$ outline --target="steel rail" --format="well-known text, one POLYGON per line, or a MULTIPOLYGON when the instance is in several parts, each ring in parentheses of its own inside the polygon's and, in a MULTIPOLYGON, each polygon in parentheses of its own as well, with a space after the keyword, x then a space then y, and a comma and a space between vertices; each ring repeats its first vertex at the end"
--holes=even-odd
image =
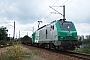
MULTIPOLYGON (((44 49, 49 51, 54 52, 58 54, 61 54, 66 55, 72 57, 73 57, 84 60, 90 60, 90 54, 82 53, 77 52, 69 51, 57 50, 58 49, 54 50, 56 49, 43 48, 39 47, 39 48, 35 46, 31 46, 34 47, 35 47, 39 49, 44 49)), ((25 44, 24 46, 26 46, 25 44)), ((28 47, 29 47, 29 46, 28 45, 28 47)))
POLYGON ((90 60, 90 54, 82 53, 69 51, 61 51, 65 53, 64 54, 74 57, 85 60, 90 60))

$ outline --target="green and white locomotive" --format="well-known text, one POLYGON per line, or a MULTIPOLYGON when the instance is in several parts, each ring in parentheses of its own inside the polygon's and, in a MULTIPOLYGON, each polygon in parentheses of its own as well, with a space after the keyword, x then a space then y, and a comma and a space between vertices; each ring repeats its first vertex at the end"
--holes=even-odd
POLYGON ((69 21, 66 21, 61 19, 61 20, 54 21, 49 24, 45 25, 38 29, 37 28, 37 32, 36 30, 32 35, 32 44, 36 45, 35 46, 47 48, 51 48, 58 49, 63 50, 61 49, 66 50, 73 50, 78 47, 80 46, 81 42, 78 41, 78 38, 76 29, 73 23, 69 21))
MULTIPOLYGON (((61 6, 63 7, 63 14, 60 13, 63 17, 64 18, 56 21, 54 21, 49 24, 45 25, 38 29, 37 28, 37 32, 36 30, 32 35, 32 44, 39 47, 50 48, 52 48, 62 50, 73 50, 81 45, 81 43, 78 39, 77 32, 75 27, 73 23, 69 21, 66 21, 65 16, 65 5, 61 6)), ((57 11, 50 6, 50 8, 51 8, 57 12, 59 11, 57 11)))

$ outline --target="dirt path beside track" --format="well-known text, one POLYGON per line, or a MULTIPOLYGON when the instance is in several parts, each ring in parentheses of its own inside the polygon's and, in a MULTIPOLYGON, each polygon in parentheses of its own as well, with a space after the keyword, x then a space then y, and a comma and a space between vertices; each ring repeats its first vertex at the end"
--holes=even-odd
POLYGON ((43 60, 80 60, 80 59, 69 56, 61 54, 60 54, 50 51, 43 49, 35 47, 22 45, 25 47, 29 49, 30 50, 37 50, 39 54, 38 53, 39 57, 33 56, 36 58, 38 59, 36 60, 41 60, 43 57, 43 60), (39 58, 40 57, 42 58, 39 58))
MULTIPOLYGON (((37 51, 38 54, 34 55, 33 56, 31 60, 80 60, 80 59, 69 56, 61 54, 60 54, 50 51, 43 49, 31 46, 22 45, 18 45, 22 48, 22 50, 26 52, 30 52, 37 51)), ((8 46, 10 47, 0 48, 0 54, 3 53, 4 53, 8 50, 6 49, 9 49, 13 46, 8 46)), ((23 59, 24 60, 29 60, 28 56, 23 59)))

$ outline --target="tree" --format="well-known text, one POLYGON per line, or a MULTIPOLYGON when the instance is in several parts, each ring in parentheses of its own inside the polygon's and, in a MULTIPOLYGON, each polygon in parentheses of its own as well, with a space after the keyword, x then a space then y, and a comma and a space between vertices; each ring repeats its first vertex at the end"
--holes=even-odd
POLYGON ((75 51, 79 52, 86 53, 90 54, 90 39, 86 39, 81 42, 83 43, 81 48, 75 51))
POLYGON ((8 36, 7 32, 8 32, 7 28, 2 26, 1 28, 0 26, 0 40, 6 40, 7 38, 7 34, 8 36))

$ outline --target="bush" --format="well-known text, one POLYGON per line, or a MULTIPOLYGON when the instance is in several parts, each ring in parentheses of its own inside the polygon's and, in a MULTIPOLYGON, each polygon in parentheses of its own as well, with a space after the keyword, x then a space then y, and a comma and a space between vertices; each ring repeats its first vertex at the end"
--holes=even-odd
POLYGON ((90 54, 90 39, 86 39, 82 41, 84 43, 81 45, 85 45, 85 46, 75 50, 77 52, 85 53, 90 54))
POLYGON ((86 39, 81 42, 84 44, 90 44, 90 39, 86 39))
POLYGON ((23 47, 21 47, 20 42, 21 41, 12 41, 12 47, 7 49, 7 52, 4 53, 0 52, 3 54, 0 54, 0 60, 32 60, 34 55, 37 55, 39 53, 37 52, 39 51, 35 50, 31 52, 30 52, 23 50, 23 47))
POLYGON ((0 43, 0 45, 6 45, 7 43, 7 41, 3 40, 1 40, 0 43))
POLYGON ((78 49, 75 51, 78 52, 90 54, 90 49, 86 47, 78 49))
POLYGON ((16 60, 20 60, 22 55, 23 55, 23 52, 21 48, 17 45, 13 45, 13 47, 12 48, 8 50, 8 56, 16 60))

